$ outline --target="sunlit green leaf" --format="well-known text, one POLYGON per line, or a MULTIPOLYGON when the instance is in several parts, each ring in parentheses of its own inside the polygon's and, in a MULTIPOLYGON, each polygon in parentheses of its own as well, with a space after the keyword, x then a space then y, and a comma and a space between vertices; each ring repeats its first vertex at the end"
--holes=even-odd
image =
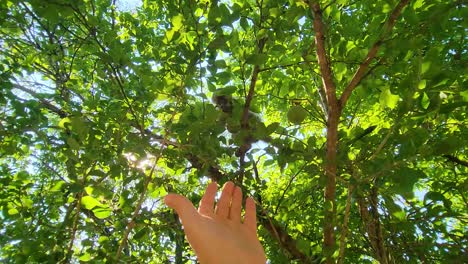
POLYGON ((391 109, 394 109, 396 106, 399 100, 399 96, 391 93, 390 89, 387 88, 383 90, 380 95, 380 104, 391 109))
POLYGON ((94 214, 97 218, 102 219, 108 218, 111 214, 112 213, 111 209, 107 208, 96 208, 92 210, 94 214))
POLYGON ((97 206, 100 207, 104 205, 98 201, 94 198, 90 196, 83 196, 81 200, 82 203, 85 208, 90 210, 97 206))

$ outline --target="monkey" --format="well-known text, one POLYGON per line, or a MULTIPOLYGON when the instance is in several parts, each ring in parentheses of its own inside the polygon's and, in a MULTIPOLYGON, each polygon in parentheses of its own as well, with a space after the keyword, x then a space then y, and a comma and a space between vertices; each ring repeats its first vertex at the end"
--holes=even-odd
POLYGON ((228 95, 217 95, 215 92, 212 97, 212 101, 215 105, 215 106, 219 108, 225 113, 232 113, 234 107, 233 103, 233 99, 232 96, 228 95))
POLYGON ((258 115, 249 110, 248 117, 247 127, 241 127, 241 121, 243 109, 242 104, 230 95, 224 95, 215 92, 212 98, 213 104, 221 110, 225 114, 220 118, 220 122, 224 123, 227 129, 232 135, 233 140, 236 145, 240 146, 236 153, 238 157, 246 153, 251 147, 252 143, 262 139, 256 134, 261 127, 265 128, 265 126, 258 115))

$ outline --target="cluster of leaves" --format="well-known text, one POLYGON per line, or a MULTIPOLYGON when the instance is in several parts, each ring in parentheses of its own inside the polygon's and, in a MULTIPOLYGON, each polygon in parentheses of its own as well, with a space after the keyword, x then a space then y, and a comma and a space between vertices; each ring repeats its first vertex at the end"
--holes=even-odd
POLYGON ((467 123, 468 92, 466 34, 468 12, 464 1, 347 1, 243 0, 221 1, 144 1, 135 10, 118 9, 115 1, 8 0, 0 2, 0 187, 0 262, 23 263, 92 261, 96 262, 185 263, 196 258, 184 239, 177 216, 162 205, 161 198, 169 191, 186 195, 197 203, 207 180, 234 181, 256 199, 258 206, 259 234, 271 263, 308 263, 335 260, 348 263, 380 262, 385 263, 421 262, 442 263, 467 259, 468 184, 467 123), (338 116, 335 196, 330 202, 323 191, 330 183, 330 173, 326 171, 330 105, 324 71, 316 55, 320 52, 316 32, 321 33, 337 94, 342 94, 365 62, 369 67, 338 116), (230 122, 244 133, 263 140, 250 145, 243 141, 250 137, 227 130, 224 114, 209 101, 215 90, 238 99, 243 108, 230 122), (261 121, 254 129, 246 122, 243 112, 254 111, 261 121), (334 245, 323 245, 328 221, 334 226, 334 245), (387 26, 395 7, 405 5, 392 28, 387 26), (369 50, 377 44, 379 50, 368 62, 369 50), (317 29, 318 13, 325 28, 317 29))

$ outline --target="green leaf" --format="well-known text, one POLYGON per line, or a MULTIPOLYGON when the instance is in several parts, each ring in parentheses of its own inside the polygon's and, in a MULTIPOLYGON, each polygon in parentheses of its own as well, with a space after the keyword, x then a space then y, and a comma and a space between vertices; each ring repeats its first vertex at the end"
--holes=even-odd
POLYGON ((88 261, 92 260, 92 256, 88 253, 86 251, 86 253, 79 257, 79 260, 84 262, 88 262, 88 261))
POLYGON ((134 234, 133 239, 137 240, 141 240, 149 231, 149 230, 147 227, 143 227, 134 234))
POLYGON ((267 126, 266 130, 266 135, 271 135, 273 133, 279 128, 280 124, 279 122, 274 122, 267 126))
POLYGON ((78 142, 73 138, 72 137, 68 137, 66 140, 67 144, 69 145, 71 149, 76 150, 80 149, 80 146, 78 142))
POLYGON ((96 208, 92 210, 95 216, 100 219, 103 219, 107 218, 111 215, 112 211, 110 208, 96 208))
POLYGON ((246 58, 246 64, 257 65, 262 65, 267 61, 268 57, 267 55, 263 54, 253 54, 246 58))
POLYGON ((421 80, 418 85, 418 89, 425 89, 426 87, 427 80, 421 80))
POLYGON ((172 17, 171 22, 173 26, 174 31, 178 31, 183 25, 184 20, 184 16, 182 14, 178 14, 178 15, 172 17))
POLYGON ((90 210, 97 206, 101 207, 104 205, 94 198, 90 196, 83 196, 81 200, 82 205, 87 209, 90 210))
POLYGON ((394 188, 397 193, 409 198, 413 197, 413 189, 416 182, 421 178, 425 178, 425 174, 421 171, 406 167, 402 167, 395 171, 393 175, 392 180, 394 183, 394 188))
POLYGON ((296 105, 294 106, 292 106, 288 111, 287 115, 288 121, 294 124, 300 124, 304 121, 308 114, 308 113, 302 106, 296 105))
POLYGON ((19 214, 19 212, 16 208, 12 208, 7 211, 9 215, 14 215, 19 214))
POLYGON ((65 184, 65 182, 63 181, 59 181, 49 190, 52 192, 56 192, 61 190, 65 184))
POLYGON ((68 117, 64 117, 66 118, 61 119, 58 125, 60 127, 65 129, 66 127, 67 129, 67 124, 71 124, 71 119, 68 117))
POLYGON ((381 92, 379 101, 381 106, 387 107, 391 109, 393 109, 396 107, 399 100, 399 96, 397 95, 392 94, 389 88, 386 88, 381 92))
POLYGON ((423 109, 427 109, 429 107, 430 101, 430 100, 427 94, 425 93, 423 93, 423 95, 421 99, 421 105, 423 109))
POLYGON ((427 202, 427 200, 435 201, 444 201, 445 199, 444 195, 439 192, 431 191, 430 191, 426 193, 424 197, 424 202, 427 202))
POLYGON ((397 211, 393 213, 393 216, 399 220, 400 221, 405 221, 406 219, 406 214, 405 212, 401 210, 402 211, 397 211))

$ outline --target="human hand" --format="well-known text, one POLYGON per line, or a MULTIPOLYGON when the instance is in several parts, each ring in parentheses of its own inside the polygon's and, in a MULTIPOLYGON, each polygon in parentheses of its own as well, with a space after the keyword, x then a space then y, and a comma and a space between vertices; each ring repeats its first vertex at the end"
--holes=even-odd
POLYGON ((214 203, 218 185, 214 182, 208 185, 205 193, 201 200, 197 211, 193 205, 186 197, 176 194, 169 194, 165 197, 164 201, 169 207, 174 209, 178 214, 181 220, 187 239, 198 257, 199 262, 203 264, 240 264, 244 263, 249 264, 266 264, 266 258, 263 248, 258 239, 256 231, 257 224, 256 219, 255 201, 249 197, 246 199, 244 220, 241 222, 242 198, 242 192, 240 187, 236 186, 231 182, 227 182, 224 186, 221 196, 214 210, 214 203))

